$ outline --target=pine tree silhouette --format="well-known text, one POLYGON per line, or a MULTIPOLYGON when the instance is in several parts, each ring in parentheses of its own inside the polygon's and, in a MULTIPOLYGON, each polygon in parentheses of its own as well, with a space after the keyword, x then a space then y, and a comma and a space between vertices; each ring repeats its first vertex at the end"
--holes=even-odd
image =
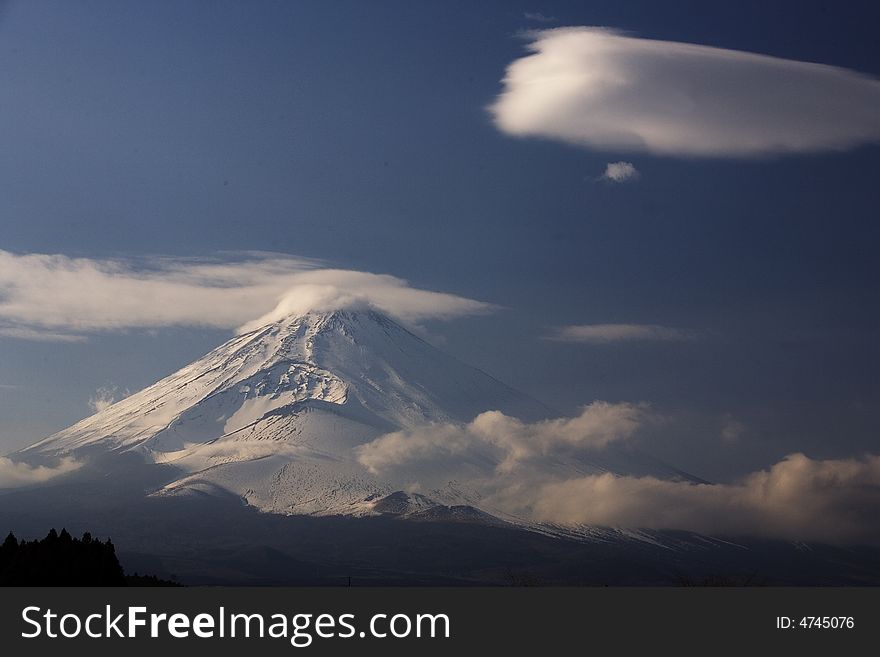
POLYGON ((84 532, 81 539, 74 538, 64 527, 59 534, 53 527, 43 540, 19 541, 11 531, 0 546, 0 586, 179 586, 179 584, 160 579, 151 575, 140 575, 126 576, 118 560, 113 543, 109 538, 104 542, 96 539, 88 532, 84 532))
POLYGON ((0 585, 37 586, 120 586, 126 583, 124 572, 116 556, 114 547, 109 538, 106 542, 96 541, 88 534, 84 534, 82 539, 73 538, 64 528, 59 535, 53 527, 43 540, 19 542, 11 532, 0 547, 0 585))

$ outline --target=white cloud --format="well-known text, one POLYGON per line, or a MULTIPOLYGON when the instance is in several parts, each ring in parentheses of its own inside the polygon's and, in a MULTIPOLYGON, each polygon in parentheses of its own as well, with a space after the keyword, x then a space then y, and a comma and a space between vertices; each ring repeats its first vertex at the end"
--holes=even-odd
POLYGON ((726 414, 722 419, 722 425, 720 433, 721 438, 724 442, 733 443, 739 441, 747 429, 746 425, 729 414, 726 414))
POLYGON ((641 427, 659 418, 643 404, 593 402, 576 417, 525 423, 496 411, 482 413, 469 424, 435 424, 387 434, 357 448, 358 461, 375 475, 428 483, 429 488, 451 479, 467 482, 469 492, 484 508, 514 517, 547 523, 657 529, 676 529, 721 536, 752 536, 843 544, 880 544, 880 455, 867 455, 860 459, 814 460, 802 454, 791 454, 768 469, 754 472, 732 483, 713 484, 608 473, 585 474, 583 467, 613 444, 633 437, 641 427))
POLYGON ((693 335, 689 332, 684 330, 656 325, 630 324, 590 324, 588 325, 571 325, 558 328, 550 335, 549 339, 568 342, 579 342, 597 344, 603 344, 628 341, 682 341, 691 339, 693 335))
POLYGON ((247 254, 234 260, 209 259, 159 258, 134 260, 73 258, 62 255, 29 254, 21 255, 0 250, 0 335, 25 339, 74 341, 84 339, 82 334, 97 331, 176 326, 195 326, 230 329, 252 324, 255 317, 267 321, 282 313, 366 303, 410 323, 433 318, 451 318, 491 310, 491 305, 463 297, 413 288, 404 280, 392 276, 324 268, 316 261, 274 254, 247 254))
POLYGON ((103 386, 98 388, 89 400, 89 406, 93 412, 97 413, 105 410, 118 401, 126 397, 131 393, 127 390, 120 392, 119 387, 115 386, 103 386))
POLYGON ((645 405, 625 403, 614 404, 597 401, 584 407, 579 416, 526 423, 497 411, 483 412, 467 425, 447 424, 435 424, 415 429, 389 433, 359 447, 357 451, 359 462, 375 473, 414 462, 462 455, 469 452, 491 457, 497 464, 498 472, 511 472, 529 459, 567 450, 601 449, 612 442, 627 439, 642 425, 648 413, 645 405))
POLYGON ((618 161, 607 164, 604 172, 599 179, 615 183, 622 183, 631 180, 636 180, 640 177, 640 173, 632 163, 624 161, 618 161))
POLYGON ((506 71, 503 91, 489 109, 498 128, 509 135, 543 137, 601 150, 644 151, 658 154, 688 156, 748 157, 765 154, 841 150, 880 141, 880 82, 868 76, 842 68, 706 46, 637 38, 602 28, 571 27, 532 32, 531 54, 513 62, 506 71))
POLYGON ((555 22, 558 20, 552 16, 548 16, 540 12, 524 12, 523 15, 525 19, 537 22, 544 23, 548 23, 555 22))
POLYGON ((551 522, 664 529, 674 528, 719 535, 754 535, 795 540, 810 540, 841 544, 880 543, 880 456, 870 455, 861 460, 813 460, 802 454, 792 454, 766 471, 754 472, 735 484, 694 484, 649 478, 623 477, 605 474, 549 483, 539 487, 527 502, 535 519, 551 522))
POLYGON ((312 310, 318 311, 350 307, 372 306, 406 321, 415 322, 433 318, 446 318, 483 313, 492 309, 492 305, 450 294, 423 290, 410 287, 406 281, 392 276, 345 270, 322 269, 296 274, 286 292, 273 310, 243 326, 242 331, 250 330, 292 314, 298 314, 312 310))
POLYGON ((78 469, 83 464, 70 457, 63 458, 56 467, 42 466, 33 466, 23 463, 16 462, 4 457, 0 457, 0 488, 9 488, 44 482, 59 475, 78 469))
POLYGON ((31 328, 18 326, 13 327, 9 326, 0 326, 0 337, 24 340, 47 342, 84 342, 87 338, 81 335, 55 332, 43 330, 36 330, 31 328))

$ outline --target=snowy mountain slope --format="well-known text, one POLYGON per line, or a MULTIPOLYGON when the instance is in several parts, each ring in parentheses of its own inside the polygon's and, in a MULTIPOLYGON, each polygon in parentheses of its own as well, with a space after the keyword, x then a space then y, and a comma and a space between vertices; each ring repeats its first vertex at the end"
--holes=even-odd
MULTIPOLYGON (((471 482, 490 477, 498 462, 488 453, 475 453, 446 470, 415 463, 402 475, 378 477, 357 460, 356 448, 388 432, 436 423, 466 423, 485 410, 498 410, 525 420, 535 420, 551 414, 543 405, 434 348, 389 318, 373 310, 344 310, 289 317, 237 337, 159 382, 13 456, 33 464, 63 457, 90 459, 95 453, 140 455, 146 468, 162 466, 172 474, 152 494, 157 497, 232 494, 261 510, 286 514, 339 515, 394 514, 409 517, 479 518, 482 512, 504 517, 502 511, 486 506, 471 482)), ((657 465, 640 463, 636 455, 611 450, 590 460, 558 462, 550 466, 570 475, 610 471, 627 473, 656 471, 657 465)))
POLYGON ((339 405, 360 421, 388 429, 413 426, 427 422, 466 421, 490 407, 531 420, 548 413, 541 404, 436 349, 390 319, 374 311, 335 311, 287 318, 235 338, 172 375, 21 452, 66 454, 97 441, 118 448, 144 447, 157 452, 170 452, 189 442, 204 442, 232 433, 278 409, 313 400, 339 405))

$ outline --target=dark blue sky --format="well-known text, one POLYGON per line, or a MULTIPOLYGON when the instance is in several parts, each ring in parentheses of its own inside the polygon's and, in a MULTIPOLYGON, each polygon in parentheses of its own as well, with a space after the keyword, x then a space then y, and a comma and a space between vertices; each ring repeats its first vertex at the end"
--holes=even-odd
MULTIPOLYGON (((868 3, 732 2, 10 2, 0 12, 0 250, 105 257, 158 254, 201 256, 232 250, 267 250, 319 258, 341 267, 393 274, 425 286, 503 305, 495 315, 430 326, 444 349, 567 413, 594 399, 648 401, 671 418, 651 437, 654 452, 708 478, 723 478, 763 466, 796 449, 814 457, 847 456, 876 448, 878 431, 878 263, 877 184, 880 149, 869 145, 843 152, 742 159, 696 159, 594 151, 548 141, 510 138, 493 125, 485 109, 499 93, 504 69, 525 51, 519 30, 569 25, 608 26, 646 37, 711 45, 845 67, 880 77, 879 12, 868 3), (594 323, 660 324, 694 331, 698 340, 597 345, 561 343, 540 339, 553 326, 594 323), (631 160, 643 174, 634 185, 595 184, 607 161, 631 160), (743 427, 737 441, 722 441, 719 432, 731 420, 743 427), (557 19, 544 25, 524 17, 527 11, 557 19)), ((26 444, 88 414, 87 399, 102 384, 135 390, 188 362, 227 337, 220 331, 171 330, 97 335, 82 345, 0 339, 0 387, 0 411, 0 452, 26 444)))

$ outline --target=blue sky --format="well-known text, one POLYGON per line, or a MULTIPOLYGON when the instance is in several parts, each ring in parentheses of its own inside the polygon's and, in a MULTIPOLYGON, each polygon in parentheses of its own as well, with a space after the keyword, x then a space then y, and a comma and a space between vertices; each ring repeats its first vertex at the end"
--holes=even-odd
MULTIPOLYGON (((653 452, 701 476, 723 479, 761 467, 794 450, 816 457, 850 456, 877 448, 878 292, 876 186, 880 149, 868 142, 832 151, 709 157, 578 146, 558 139, 518 138, 500 130, 487 110, 502 91, 505 69, 528 52, 521 30, 600 25, 646 38, 694 43, 837 66, 878 78, 880 61, 874 28, 880 15, 869 3, 754 2, 732 3, 578 2, 517 3, 337 2, 34 2, 7 2, 0 11, 0 249, 16 254, 57 254, 82 258, 213 257, 229 252, 266 251, 320 259, 329 266, 399 276, 416 286, 497 304, 496 313, 426 324, 439 346, 568 414, 594 399, 649 402, 670 419, 650 437, 653 452), (658 325, 684 331, 688 339, 583 343, 545 339, 559 327, 598 324, 658 325), (631 161, 641 176, 619 184, 598 180, 609 162, 631 161)), ((136 390, 192 360, 231 335, 224 328, 162 327, 96 331, 77 343, 0 337, 0 452, 25 445, 84 416, 98 387, 136 390)))

